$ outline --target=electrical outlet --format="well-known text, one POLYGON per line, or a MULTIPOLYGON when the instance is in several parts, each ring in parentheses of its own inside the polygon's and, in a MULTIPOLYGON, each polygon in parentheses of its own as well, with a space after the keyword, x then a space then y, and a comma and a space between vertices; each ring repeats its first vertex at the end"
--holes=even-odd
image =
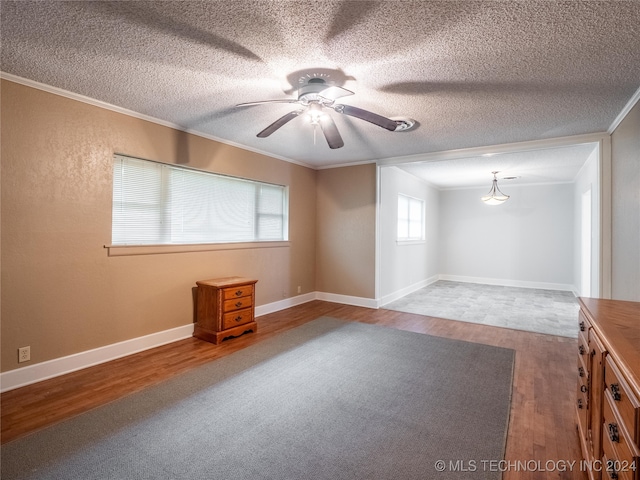
POLYGON ((300 294, 301 292, 301 286, 298 286, 297 289, 297 293, 300 294))
POLYGON ((25 346, 27 347, 22 347, 18 348, 18 361, 19 363, 26 362, 30 360, 30 346, 25 346))

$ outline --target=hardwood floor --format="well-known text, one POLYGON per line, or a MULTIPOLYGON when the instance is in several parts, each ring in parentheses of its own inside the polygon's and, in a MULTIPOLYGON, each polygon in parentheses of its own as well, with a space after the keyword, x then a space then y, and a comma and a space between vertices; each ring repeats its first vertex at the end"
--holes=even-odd
POLYGON ((498 469, 504 472, 503 479, 586 479, 586 473, 580 469, 581 456, 575 416, 576 366, 577 339, 573 339, 441 319, 382 309, 377 310, 318 301, 308 303, 258 318, 259 332, 214 345, 194 338, 190 338, 49 380, 1 394, 1 442, 5 443, 163 381, 171 377, 256 343, 324 315, 346 320, 381 325, 410 331, 515 349, 516 355, 511 413, 506 448, 506 463, 478 465, 478 469, 498 469))

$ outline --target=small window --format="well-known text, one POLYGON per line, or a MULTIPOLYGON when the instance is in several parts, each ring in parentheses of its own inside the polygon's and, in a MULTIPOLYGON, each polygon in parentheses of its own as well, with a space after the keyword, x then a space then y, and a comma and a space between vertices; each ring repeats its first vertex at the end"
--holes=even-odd
POLYGON ((424 240, 424 201, 420 199, 415 198, 401 194, 398 194, 398 211, 397 234, 397 240, 401 242, 420 241, 424 240))
POLYGON ((288 202, 287 187, 205 172, 187 168, 116 155, 114 159, 112 234, 112 245, 187 244, 280 241, 288 240, 288 202))

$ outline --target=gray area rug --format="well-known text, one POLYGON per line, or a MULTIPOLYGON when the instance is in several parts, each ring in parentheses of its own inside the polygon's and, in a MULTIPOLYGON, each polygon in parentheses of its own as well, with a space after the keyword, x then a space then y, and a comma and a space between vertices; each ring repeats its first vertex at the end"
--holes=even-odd
POLYGON ((578 338, 577 322, 579 307, 577 299, 571 292, 467 283, 441 280, 384 306, 382 308, 441 318, 554 335, 578 338))
POLYGON ((3 446, 1 479, 54 479, 58 480, 123 479, 247 480, 251 479, 402 480, 421 479, 500 478, 500 473, 482 468, 483 461, 503 459, 510 406, 514 350, 452 340, 383 327, 323 317, 165 382, 3 446), (475 462, 476 472, 460 471, 475 462))

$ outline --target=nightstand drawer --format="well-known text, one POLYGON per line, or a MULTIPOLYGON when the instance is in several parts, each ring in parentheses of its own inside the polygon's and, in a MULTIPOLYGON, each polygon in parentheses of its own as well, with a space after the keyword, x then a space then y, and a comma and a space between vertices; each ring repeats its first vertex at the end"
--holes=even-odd
POLYGON ((252 307, 252 296, 246 296, 244 297, 236 298, 224 301, 223 306, 223 310, 226 314, 226 312, 230 312, 244 308, 252 307))
POLYGON ((624 425, 630 436, 632 441, 637 445, 639 442, 638 421, 638 417, 640 413, 640 403, 627 384, 614 361, 607 355, 605 367, 605 382, 606 392, 611 396, 613 409, 624 425))
POLYGON ((253 292, 253 285, 245 285, 229 288, 223 289, 223 299, 226 300, 238 298, 247 296, 251 296, 253 292))
POLYGON ((250 307, 246 309, 236 311, 223 315, 222 328, 224 330, 237 326, 252 322, 253 320, 253 311, 250 307))

